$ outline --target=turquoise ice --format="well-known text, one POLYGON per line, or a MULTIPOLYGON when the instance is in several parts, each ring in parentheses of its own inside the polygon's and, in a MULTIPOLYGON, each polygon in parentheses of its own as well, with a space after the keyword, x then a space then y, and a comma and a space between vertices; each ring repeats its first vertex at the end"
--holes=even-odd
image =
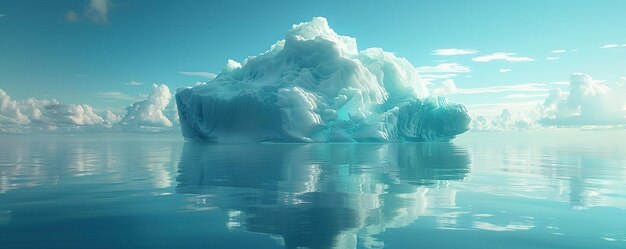
POLYGON ((429 141, 448 141, 469 129, 470 118, 465 107, 461 104, 449 103, 444 97, 431 95, 415 68, 409 61, 379 48, 371 48, 359 51, 355 38, 336 34, 329 26, 325 18, 317 17, 308 22, 295 25, 287 32, 284 39, 277 42, 267 51, 256 56, 250 56, 241 63, 230 60, 214 79, 204 84, 178 90, 176 97, 182 132, 186 138, 220 142, 323 142, 342 141, 346 142, 429 141))

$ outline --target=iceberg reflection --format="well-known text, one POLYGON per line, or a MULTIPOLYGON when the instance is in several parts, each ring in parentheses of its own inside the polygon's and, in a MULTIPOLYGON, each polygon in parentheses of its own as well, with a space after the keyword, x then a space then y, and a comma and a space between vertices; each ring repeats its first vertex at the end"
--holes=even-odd
POLYGON ((180 161, 177 192, 195 194, 193 209, 203 209, 209 207, 218 207, 228 212, 229 218, 226 226, 230 228, 242 227, 249 231, 277 235, 287 248, 305 247, 314 248, 354 248, 359 244, 369 247, 379 247, 385 245, 375 237, 387 229, 407 226, 433 207, 454 207, 456 192, 446 187, 449 181, 464 179, 469 172, 470 156, 466 149, 447 143, 367 144, 273 144, 219 145, 211 144, 185 143, 180 161))

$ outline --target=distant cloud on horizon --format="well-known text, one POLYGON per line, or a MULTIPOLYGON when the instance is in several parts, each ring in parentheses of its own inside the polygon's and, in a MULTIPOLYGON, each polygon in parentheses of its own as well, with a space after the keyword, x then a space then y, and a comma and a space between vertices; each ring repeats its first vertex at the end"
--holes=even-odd
POLYGON ((105 92, 97 94, 97 97, 137 101, 126 108, 127 114, 118 116, 109 110, 97 110, 86 104, 65 104, 53 99, 41 99, 30 98, 20 101, 13 100, 7 93, 0 89, 0 134, 63 133, 117 131, 144 132, 176 132, 179 122, 175 104, 171 101, 172 97, 168 87, 164 85, 153 85, 151 94, 145 95, 144 100, 140 99, 141 95, 136 97, 119 92, 105 92))
MULTIPOLYGON (((570 76, 569 82, 551 82, 550 85, 567 85, 570 90, 564 91, 559 87, 554 87, 545 92, 547 85, 527 85, 523 87, 529 90, 542 88, 544 92, 540 93, 515 93, 505 96, 506 99, 530 99, 545 98, 541 104, 537 101, 518 102, 518 106, 505 107, 502 111, 491 120, 482 115, 475 117, 472 125, 474 130, 517 130, 553 126, 562 127, 597 126, 626 126, 626 85, 618 83, 611 86, 604 84, 604 80, 593 80, 589 75, 582 73, 575 73, 570 76), (525 109, 520 107, 526 105, 525 109)), ((492 113, 497 110, 499 105, 488 104, 481 106, 477 105, 469 106, 483 109, 492 113)), ((501 87, 496 89, 492 87, 477 92, 487 92, 491 90, 505 90, 501 87)), ((468 91, 460 89, 460 93, 468 91)))
POLYGON ((136 130, 155 129, 160 130, 174 127, 175 122, 178 122, 178 117, 177 113, 167 113, 166 110, 170 104, 172 96, 168 86, 164 84, 158 85, 153 83, 152 87, 152 91, 145 100, 136 102, 127 108, 127 113, 121 120, 119 124, 124 128, 132 131, 136 130))
POLYGON ((86 127, 90 129, 110 128, 117 117, 109 111, 99 113, 89 105, 85 104, 64 104, 54 99, 49 100, 45 99, 40 100, 31 98, 21 101, 12 100, 7 93, 0 89, 0 103, 2 103, 0 110, 0 133, 11 133, 16 134, 36 132, 63 132, 76 131, 86 127))
POLYGON ((551 125, 601 125, 621 123, 626 123, 626 85, 620 85, 610 87, 602 82, 605 81, 592 79, 589 75, 582 73, 575 73, 570 76, 569 94, 565 97, 560 88, 555 88, 544 104, 547 110, 547 115, 541 122, 551 125))

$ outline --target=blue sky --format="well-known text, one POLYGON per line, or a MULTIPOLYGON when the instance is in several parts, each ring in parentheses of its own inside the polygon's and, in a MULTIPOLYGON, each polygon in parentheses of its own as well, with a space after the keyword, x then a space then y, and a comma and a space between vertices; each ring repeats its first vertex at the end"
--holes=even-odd
POLYGON ((626 76, 626 14, 626 1, 329 1, 125 1, 121 0, 95 1, 95 6, 89 1, 25 1, 10 0, 0 2, 0 87, 15 99, 36 98, 55 98, 64 103, 87 103, 98 109, 120 109, 138 100, 140 95, 149 93, 151 83, 165 83, 173 89, 205 80, 202 76, 185 75, 180 72, 218 72, 229 58, 240 61, 249 55, 258 54, 283 37, 292 24, 310 20, 313 16, 325 16, 338 34, 356 37, 360 49, 379 47, 406 58, 417 67, 434 66, 429 70, 454 71, 437 73, 441 77, 451 77, 459 89, 471 89, 449 96, 454 100, 479 108, 484 105, 498 106, 502 103, 524 103, 544 100, 548 89, 568 80, 570 73, 583 72, 611 84, 626 76), (435 49, 467 49, 471 54, 443 56, 435 54, 435 49), (491 60, 494 53, 508 53, 504 60, 491 60), (512 86, 504 91, 493 92, 494 86, 512 86))

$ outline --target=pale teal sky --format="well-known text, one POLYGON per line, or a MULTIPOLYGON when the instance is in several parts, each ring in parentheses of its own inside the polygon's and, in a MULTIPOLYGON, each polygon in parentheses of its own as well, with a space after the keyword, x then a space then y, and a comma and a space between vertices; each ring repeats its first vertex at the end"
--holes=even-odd
POLYGON ((379 47, 406 58, 423 71, 435 70, 441 73, 422 72, 424 77, 450 77, 461 91, 449 98, 479 109, 509 103, 513 105, 544 100, 548 89, 568 80, 570 73, 583 72, 611 84, 626 76, 626 1, 573 1, 569 0, 487 1, 173 1, 152 1, 94 0, 58 1, 6 0, 0 2, 0 87, 15 99, 36 98, 55 98, 64 103, 91 105, 98 109, 120 109, 136 100, 138 95, 149 93, 151 83, 165 83, 173 89, 204 80, 201 76, 184 75, 179 72, 218 72, 229 58, 241 61, 247 56, 261 53, 282 37, 292 24, 310 20, 313 16, 325 16, 337 33, 356 37, 360 49, 379 47), (436 55, 435 49, 466 49, 464 55, 436 55))

